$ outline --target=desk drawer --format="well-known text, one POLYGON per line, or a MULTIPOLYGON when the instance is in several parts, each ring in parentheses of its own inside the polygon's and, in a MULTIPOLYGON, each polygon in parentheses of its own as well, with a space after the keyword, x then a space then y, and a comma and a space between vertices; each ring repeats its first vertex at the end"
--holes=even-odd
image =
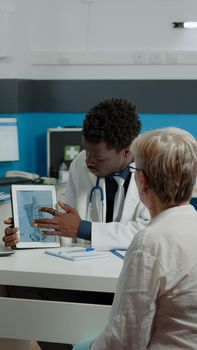
POLYGON ((0 308, 1 312, 0 323, 0 337, 5 338, 30 340, 33 339, 43 341, 65 343, 69 343, 73 344, 85 338, 96 337, 104 327, 108 319, 111 307, 107 305, 99 305, 75 303, 48 301, 21 299, 2 297, 0 297, 0 308))

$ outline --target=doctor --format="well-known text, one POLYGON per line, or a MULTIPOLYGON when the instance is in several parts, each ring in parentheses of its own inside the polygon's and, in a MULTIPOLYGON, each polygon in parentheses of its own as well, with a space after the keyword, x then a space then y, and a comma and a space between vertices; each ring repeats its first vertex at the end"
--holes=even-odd
MULTIPOLYGON (((136 107, 127 100, 115 98, 105 100, 91 109, 84 120, 83 128, 84 150, 75 158, 70 167, 68 183, 66 189, 66 196, 65 200, 66 204, 58 203, 62 211, 54 211, 50 208, 42 208, 43 211, 52 213, 54 215, 52 219, 39 219, 34 221, 35 227, 54 229, 54 231, 43 231, 47 235, 57 235, 61 236, 63 245, 68 242, 68 237, 71 239, 79 239, 91 241, 92 246, 100 249, 127 248, 131 242, 136 233, 146 225, 149 219, 149 215, 147 210, 140 200, 139 197, 134 177, 134 164, 132 161, 132 153, 130 147, 133 140, 139 135, 141 127, 141 123, 136 111, 136 107), (117 185, 120 180, 121 184, 117 185)), ((13 246, 17 241, 17 229, 8 227, 5 232, 4 242, 8 246, 13 246)))

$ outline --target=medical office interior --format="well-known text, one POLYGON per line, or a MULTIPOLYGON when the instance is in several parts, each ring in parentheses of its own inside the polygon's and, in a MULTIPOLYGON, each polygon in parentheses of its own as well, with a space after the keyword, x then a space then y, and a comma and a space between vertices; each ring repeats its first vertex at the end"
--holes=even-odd
MULTIPOLYGON (((36 174, 53 183, 52 177, 56 179, 59 186, 59 194, 62 199, 66 185, 58 183, 58 170, 62 160, 66 160, 64 152, 58 153, 58 139, 49 145, 50 136, 57 131, 65 139, 75 131, 76 139, 73 144, 82 147, 80 132, 86 112, 97 103, 106 98, 115 97, 127 98, 136 104, 142 123, 142 131, 168 126, 176 126, 187 130, 197 137, 197 29, 184 29, 183 22, 193 21, 197 23, 197 0, 51 0, 0 0, 0 151, 0 234, 2 238, 4 227, 2 221, 11 215, 11 207, 9 195, 9 184, 2 183, 7 174, 16 174, 20 171, 36 174), (51 165, 52 154, 57 160, 57 164, 51 165), (56 150, 56 156, 52 153, 56 150)), ((38 349, 36 343, 1 339, 0 349, 29 349, 34 346, 38 349)), ((197 208, 197 189, 191 201, 197 208)), ((67 139, 66 143, 71 144, 71 140, 67 139)))

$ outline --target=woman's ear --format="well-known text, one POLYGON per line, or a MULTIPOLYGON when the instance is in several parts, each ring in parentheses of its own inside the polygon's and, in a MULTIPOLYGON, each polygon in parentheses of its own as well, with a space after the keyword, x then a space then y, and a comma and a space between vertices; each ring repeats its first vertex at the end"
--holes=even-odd
POLYGON ((141 170, 139 172, 139 176, 140 188, 141 192, 148 192, 146 191, 150 189, 149 183, 149 180, 145 173, 141 170))

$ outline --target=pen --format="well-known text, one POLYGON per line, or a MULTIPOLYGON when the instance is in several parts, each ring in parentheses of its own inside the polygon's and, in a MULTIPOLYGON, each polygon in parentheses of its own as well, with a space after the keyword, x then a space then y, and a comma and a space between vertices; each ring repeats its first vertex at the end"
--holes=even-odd
POLYGON ((95 251, 95 248, 90 247, 86 247, 88 248, 85 248, 77 250, 63 251, 59 251, 58 254, 69 254, 78 253, 85 252, 90 253, 95 251))
MULTIPOLYGON (((124 255, 120 253, 115 249, 113 249, 112 248, 111 253, 124 260, 124 255)), ((127 249, 123 250, 121 251, 127 251, 125 250, 127 249)))

